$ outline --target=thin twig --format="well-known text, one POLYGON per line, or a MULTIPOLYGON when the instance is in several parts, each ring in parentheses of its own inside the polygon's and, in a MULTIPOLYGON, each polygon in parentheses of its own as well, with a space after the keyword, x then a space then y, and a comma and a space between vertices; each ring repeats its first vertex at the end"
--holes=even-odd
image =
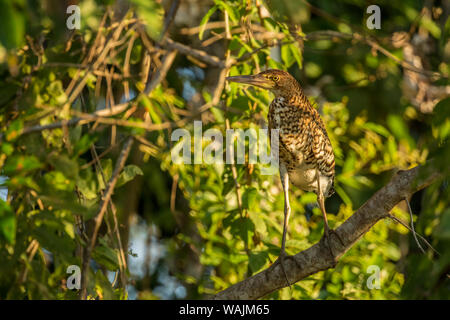
POLYGON ((190 28, 182 28, 180 31, 181 34, 186 35, 194 35, 199 33, 203 26, 203 30, 207 31, 205 30, 220 28, 224 28, 225 24, 225 22, 223 21, 214 21, 212 22, 208 22, 206 25, 202 26, 198 26, 190 28))
POLYGON ((415 229, 414 228, 414 223, 412 210, 408 199, 409 198, 405 197, 405 201, 407 204, 408 209, 409 211, 410 217, 411 229, 415 240, 418 246, 422 252, 423 253, 425 254, 425 252, 421 245, 420 244, 417 238, 415 229))
POLYGON ((97 237, 103 218, 112 195, 120 173, 124 166, 129 154, 134 141, 132 137, 129 137, 125 143, 118 159, 111 177, 108 182, 103 198, 100 204, 99 209, 95 217, 94 222, 95 223, 93 232, 89 242, 86 248, 84 257, 83 258, 82 266, 81 285, 80 298, 84 301, 87 297, 87 284, 88 268, 91 255, 94 248, 97 237))
MULTIPOLYGON (((119 266, 120 276, 123 288, 127 287, 126 286, 126 274, 125 270, 127 269, 127 265, 121 239, 120 233, 118 228, 117 215, 117 211, 115 205, 110 197, 109 202, 110 211, 112 215, 114 223, 114 232, 116 236, 117 240, 117 246, 119 250, 119 266)), ((95 161, 96 161, 96 166, 100 173, 105 187, 107 183, 104 171, 101 164, 100 159, 98 155, 94 144, 91 147, 91 151, 95 161)), ((110 234, 111 239, 114 238, 108 224, 108 230, 110 234)), ((102 199, 103 197, 103 191, 101 191, 102 199)))
MULTIPOLYGON (((234 152, 232 152, 229 161, 231 161, 231 169, 233 178, 235 185, 235 189, 238 206, 241 218, 243 218, 244 214, 242 205, 242 201, 240 189, 240 185, 238 179, 238 175, 236 165, 234 159, 234 152)), ((212 106, 218 103, 222 92, 225 85, 225 78, 228 72, 229 68, 223 68, 220 74, 217 86, 216 87, 215 93, 210 105, 212 106)), ((231 36, 230 30, 228 13, 225 10, 224 14, 224 18, 226 29, 226 34, 231 36)), ((225 129, 227 130, 231 129, 230 121, 227 116, 225 110, 225 129)), ((230 50, 228 49, 225 54, 226 65, 230 59, 230 50)), ((206 110, 207 104, 198 110, 202 113, 202 109, 206 110)), ((248 254, 248 247, 245 241, 245 247, 248 254)))
MULTIPOLYGON (((387 216, 396 222, 400 223, 400 224, 406 228, 414 234, 416 234, 421 240, 425 242, 428 247, 433 250, 436 254, 440 255, 440 253, 436 250, 434 248, 424 237, 417 233, 412 229, 410 228, 406 222, 404 222, 390 213, 387 216)), ((423 249, 422 250, 423 252, 423 249)))
POLYGON ((160 37, 160 43, 164 43, 166 39, 169 32, 170 26, 172 25, 173 21, 174 20, 180 4, 180 0, 172 0, 172 2, 169 10, 167 13, 164 21, 163 30, 160 37))
POLYGON ((177 53, 175 50, 174 50, 165 55, 163 59, 162 64, 156 73, 152 78, 144 92, 145 95, 147 95, 154 90, 161 81, 166 77, 167 73, 172 65, 177 53))
POLYGON ((221 68, 226 67, 225 63, 219 58, 215 56, 209 54, 204 51, 192 48, 186 45, 174 41, 168 38, 164 46, 172 50, 176 50, 185 55, 189 55, 194 57, 197 59, 213 66, 219 67, 221 68))

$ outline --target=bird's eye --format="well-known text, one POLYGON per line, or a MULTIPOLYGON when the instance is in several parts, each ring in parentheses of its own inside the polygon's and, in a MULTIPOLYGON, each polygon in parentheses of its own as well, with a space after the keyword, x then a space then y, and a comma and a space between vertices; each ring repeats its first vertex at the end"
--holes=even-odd
POLYGON ((278 81, 279 80, 279 76, 273 76, 272 80, 273 78, 273 81, 278 81))

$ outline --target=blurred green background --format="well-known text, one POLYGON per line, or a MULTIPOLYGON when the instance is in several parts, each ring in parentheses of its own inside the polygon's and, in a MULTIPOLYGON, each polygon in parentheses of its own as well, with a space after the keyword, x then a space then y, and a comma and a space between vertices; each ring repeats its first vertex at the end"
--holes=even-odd
MULTIPOLYGON (((282 233, 283 195, 278 176, 261 175, 259 165, 237 164, 238 193, 230 164, 174 164, 171 159, 171 129, 150 131, 126 125, 95 124, 71 126, 22 134, 26 128, 51 124, 111 106, 111 95, 117 104, 126 101, 125 81, 132 97, 139 97, 135 112, 122 112, 111 117, 139 123, 159 124, 192 117, 181 126, 193 132, 193 119, 203 121, 203 132, 212 127, 224 133, 228 123, 234 129, 264 128, 272 95, 262 90, 226 84, 219 100, 205 112, 197 111, 212 99, 222 68, 179 52, 163 81, 147 96, 138 95, 160 67, 167 38, 225 60, 227 55, 239 61, 229 68, 229 75, 252 74, 269 67, 286 70, 296 77, 324 119, 336 156, 336 194, 326 201, 331 228, 337 227, 389 180, 397 170, 410 168, 434 158, 433 170, 441 172, 443 178, 410 198, 416 229, 441 255, 426 247, 423 255, 408 230, 388 219, 379 222, 341 258, 336 268, 315 274, 302 281, 264 297, 268 299, 450 299, 450 194, 448 185, 450 152, 447 140, 450 133, 450 1, 376 1, 381 10, 381 30, 366 27, 368 1, 358 0, 329 1, 277 0, 180 0, 125 0, 46 1, 2 0, 0 4, 0 183, 0 299, 78 299, 78 292, 66 288, 67 266, 82 264, 78 249, 87 242, 80 232, 80 218, 88 230, 101 199, 101 193, 112 172, 124 140, 130 135, 138 136, 113 195, 114 209, 108 210, 90 266, 88 297, 98 299, 203 299, 269 266, 278 256, 282 233), (96 71, 81 65, 99 33, 110 39, 115 21, 139 18, 155 51, 149 53, 142 34, 131 24, 123 29, 124 40, 96 71), (70 85, 80 67, 87 83, 73 103, 67 104, 70 85), (68 5, 78 5, 81 13, 81 29, 72 31, 66 27, 68 5), (367 285, 373 264, 380 269, 380 289, 369 289, 367 285), (119 74, 108 85, 104 72, 119 74), (120 241, 114 231, 114 210, 117 216, 120 241), (94 151, 101 155, 100 165, 93 165, 94 151), (146 61, 151 61, 148 75, 141 74, 146 61), (120 255, 121 245, 125 250, 127 269, 120 255), (169 26, 165 26, 172 11, 176 13, 169 26)), ((314 194, 292 188, 291 197, 292 212, 286 248, 290 255, 306 249, 322 238, 323 222, 314 194)), ((409 223, 406 203, 402 202, 391 213, 409 223)))

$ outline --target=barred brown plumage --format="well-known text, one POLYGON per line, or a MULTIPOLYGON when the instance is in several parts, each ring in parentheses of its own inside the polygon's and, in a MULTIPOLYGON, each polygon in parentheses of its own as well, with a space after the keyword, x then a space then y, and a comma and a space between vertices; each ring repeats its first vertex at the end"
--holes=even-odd
MULTIPOLYGON (((280 70, 270 69, 256 75, 228 77, 226 80, 252 85, 274 92, 275 98, 270 104, 268 116, 269 130, 279 129, 279 166, 281 182, 283 187, 285 202, 283 235, 280 256, 276 262, 280 262, 284 272, 283 260, 286 256, 285 249, 286 235, 289 217, 291 210, 289 202, 289 183, 303 190, 317 193, 318 203, 324 217, 324 237, 326 238, 331 255, 335 258, 329 240, 329 236, 332 232, 341 240, 333 230, 329 228, 325 209, 324 198, 331 196, 334 192, 335 163, 333 149, 324 124, 317 110, 313 107, 304 93, 299 83, 287 72, 280 70)), ((286 279, 289 284, 288 276, 285 272, 286 279)))

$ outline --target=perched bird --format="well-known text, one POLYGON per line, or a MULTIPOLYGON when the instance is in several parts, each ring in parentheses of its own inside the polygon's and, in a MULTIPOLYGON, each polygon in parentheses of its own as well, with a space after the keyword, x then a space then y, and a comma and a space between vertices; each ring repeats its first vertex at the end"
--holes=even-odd
POLYGON ((316 193, 318 203, 324 217, 324 235, 333 258, 336 259, 330 244, 330 235, 334 233, 342 244, 340 237, 329 227, 325 207, 324 199, 334 193, 335 160, 333 150, 323 122, 318 112, 311 104, 296 79, 286 72, 281 70, 270 69, 255 75, 251 75, 227 77, 227 81, 241 83, 258 87, 269 90, 275 95, 275 99, 270 104, 268 116, 269 131, 275 129, 279 129, 279 167, 280 177, 284 193, 284 221, 282 241, 280 256, 276 262, 280 261, 288 283, 290 283, 284 270, 283 260, 286 256, 285 245, 289 218, 291 211, 289 200, 289 188, 290 182, 295 186, 303 190, 316 193))

